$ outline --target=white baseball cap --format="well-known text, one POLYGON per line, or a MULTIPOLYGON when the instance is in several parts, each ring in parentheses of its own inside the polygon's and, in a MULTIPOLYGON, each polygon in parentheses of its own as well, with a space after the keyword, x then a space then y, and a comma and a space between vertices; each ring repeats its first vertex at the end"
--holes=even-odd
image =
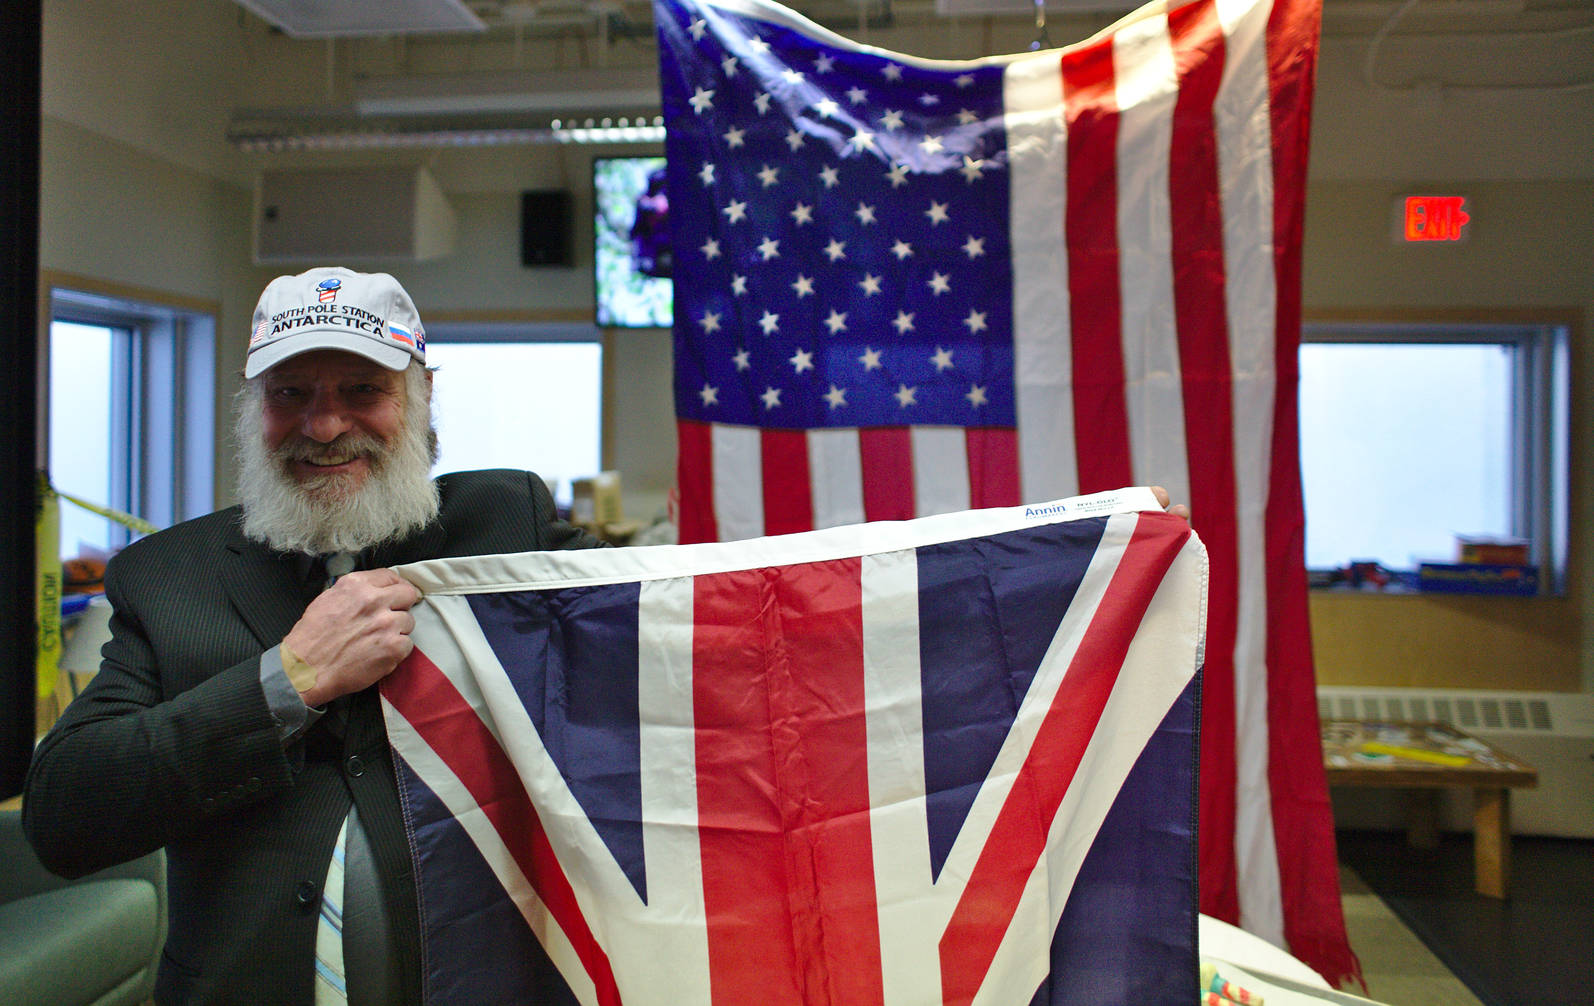
POLYGON ((357 353, 391 370, 403 370, 412 359, 425 363, 424 334, 419 315, 409 295, 390 274, 360 273, 342 267, 324 267, 272 280, 262 293, 253 316, 245 376, 251 379, 286 359, 312 350, 331 349, 357 353))

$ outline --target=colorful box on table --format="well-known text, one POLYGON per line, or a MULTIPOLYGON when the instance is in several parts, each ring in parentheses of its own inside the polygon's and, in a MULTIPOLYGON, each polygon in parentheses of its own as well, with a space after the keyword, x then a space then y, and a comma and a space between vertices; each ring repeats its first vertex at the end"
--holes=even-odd
POLYGON ((1418 570, 1418 586, 1421 591, 1437 593, 1531 596, 1539 593, 1539 567, 1530 565, 1477 563, 1422 563, 1418 570))
POLYGON ((1480 564, 1510 566, 1526 566, 1529 562, 1529 543, 1526 539, 1488 535, 1457 535, 1457 562, 1467 564, 1480 564))

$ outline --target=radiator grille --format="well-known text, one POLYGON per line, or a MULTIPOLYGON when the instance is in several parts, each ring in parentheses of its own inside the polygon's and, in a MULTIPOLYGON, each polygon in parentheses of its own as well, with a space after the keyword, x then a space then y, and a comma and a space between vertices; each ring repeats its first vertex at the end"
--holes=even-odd
POLYGON ((1578 716, 1560 708, 1568 704, 1583 706, 1594 704, 1594 697, 1583 695, 1556 695, 1473 693, 1440 693, 1390 689, 1360 689, 1335 686, 1318 689, 1318 711, 1321 718, 1422 722, 1440 720, 1466 730, 1550 734, 1581 734, 1590 729, 1587 715, 1578 716))

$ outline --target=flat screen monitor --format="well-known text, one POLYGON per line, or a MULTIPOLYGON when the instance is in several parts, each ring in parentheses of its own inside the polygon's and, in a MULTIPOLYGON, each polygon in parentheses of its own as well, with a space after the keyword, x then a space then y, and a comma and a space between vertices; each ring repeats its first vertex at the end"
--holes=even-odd
POLYGON ((665 158, 661 156, 598 157, 592 162, 595 217, 595 312, 599 327, 669 327, 672 323, 672 285, 673 257, 668 226, 668 204, 665 181, 665 158))

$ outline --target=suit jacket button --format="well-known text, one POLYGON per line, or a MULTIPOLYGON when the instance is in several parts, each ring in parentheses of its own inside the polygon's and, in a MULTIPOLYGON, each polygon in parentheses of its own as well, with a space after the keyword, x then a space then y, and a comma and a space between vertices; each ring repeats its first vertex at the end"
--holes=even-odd
POLYGON ((346 761, 346 771, 350 776, 357 777, 363 775, 364 769, 363 760, 357 755, 351 755, 346 761))
POLYGON ((298 883, 295 893, 295 899, 301 908, 309 908, 316 905, 318 892, 314 883, 308 880, 298 883))
POLYGON ((259 791, 262 785, 261 780, 257 777, 250 777, 245 785, 246 792, 254 793, 259 791))

